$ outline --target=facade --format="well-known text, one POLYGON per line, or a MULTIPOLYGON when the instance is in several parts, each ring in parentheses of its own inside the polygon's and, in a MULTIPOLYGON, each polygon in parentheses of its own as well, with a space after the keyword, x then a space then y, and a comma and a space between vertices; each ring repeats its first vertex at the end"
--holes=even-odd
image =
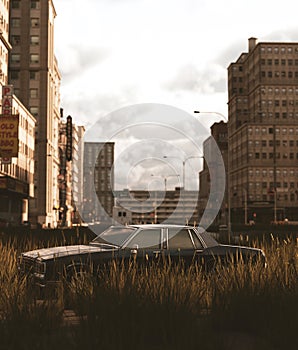
MULTIPOLYGON (((206 210, 211 210, 214 208, 208 206, 208 202, 210 195, 210 189, 211 185, 210 180, 210 173, 213 171, 217 171, 220 164, 215 164, 211 161, 208 167, 206 159, 215 159, 214 155, 216 151, 213 147, 213 142, 215 141, 217 146, 221 153, 225 169, 227 169, 228 163, 228 127, 226 122, 222 121, 218 123, 214 123, 211 127, 211 136, 203 142, 203 148, 204 159, 203 170, 199 174, 200 181, 199 182, 199 218, 201 218, 206 210)), ((222 186, 225 185, 225 193, 221 208, 213 224, 218 225, 228 225, 228 215, 229 217, 228 208, 228 178, 226 175, 226 184, 223 184, 220 178, 218 183, 213 184, 212 191, 216 193, 221 191, 222 186)))
POLYGON ((34 196, 34 187, 33 183, 34 165, 35 133, 34 133, 36 120, 14 94, 13 87, 8 85, 8 62, 9 53, 12 47, 9 41, 9 1, 0 0, 0 86, 2 98, 1 105, 2 105, 0 144, 0 225, 19 225, 28 219, 28 200, 34 196), (16 146, 16 151, 13 157, 5 157, 4 150, 6 142, 13 142, 16 146), (12 133, 12 124, 9 123, 9 131, 5 119, 13 116, 15 125, 12 133), (16 132, 16 136, 10 136, 16 132))
POLYGON ((298 220, 298 184, 297 180, 298 170, 298 43, 290 42, 259 42, 254 38, 250 38, 248 51, 241 54, 237 60, 228 67, 228 86, 230 175, 231 207, 232 222, 251 223, 258 222, 274 222, 286 219, 296 221, 298 220))
POLYGON ((177 186, 174 190, 160 191, 130 190, 126 189, 122 191, 117 191, 115 196, 117 196, 114 210, 113 219, 117 222, 123 224, 131 224, 162 223, 166 220, 174 224, 193 224, 198 223, 198 191, 186 191, 177 186))
MULTIPOLYGON (((13 226, 22 224, 24 221, 28 221, 28 200, 34 196, 34 185, 33 181, 34 169, 34 157, 35 137, 34 133, 35 127, 35 119, 27 110, 15 96, 12 96, 12 115, 18 116, 18 139, 16 140, 18 144, 18 150, 17 157, 11 157, 8 161, 4 158, 0 158, 0 219, 4 222, 13 226)), ((2 140, 2 132, 1 130, 0 140, 2 140)), ((4 117, 1 115, 0 119, 4 117)))
POLYGON ((61 79, 56 59, 54 55, 54 20, 56 16, 53 0, 39 0, 35 1, 25 0, 11 0, 10 5, 10 30, 9 41, 12 46, 9 61, 9 83, 13 85, 16 96, 37 120, 35 135, 36 142, 35 147, 34 197, 29 204, 30 221, 37 223, 47 227, 55 227, 57 213, 55 208, 58 198, 59 155, 58 150, 59 125, 60 83, 61 79))
POLYGON ((80 126, 73 124, 72 133, 73 150, 72 161, 72 181, 71 185, 72 201, 72 206, 73 210, 72 217, 72 223, 79 224, 81 223, 81 219, 80 208, 82 208, 83 202, 83 181, 84 171, 83 173, 84 165, 84 144, 83 139, 85 131, 85 126, 80 126))
POLYGON ((83 192, 83 196, 82 217, 84 221, 89 223, 94 222, 104 222, 109 221, 113 218, 114 195, 113 196, 114 180, 113 166, 114 160, 114 143, 112 142, 103 143, 99 142, 84 142, 84 169, 83 192))

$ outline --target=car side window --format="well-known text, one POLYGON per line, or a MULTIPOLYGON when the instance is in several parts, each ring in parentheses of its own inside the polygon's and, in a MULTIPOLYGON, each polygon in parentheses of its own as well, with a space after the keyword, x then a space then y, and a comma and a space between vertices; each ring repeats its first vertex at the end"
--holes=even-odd
POLYGON ((191 229, 191 233, 194 243, 196 247, 196 249, 202 249, 204 248, 201 242, 194 231, 192 230, 191 229))
POLYGON ((190 237, 188 229, 183 229, 179 231, 176 230, 178 229, 169 229, 169 233, 168 236, 169 240, 168 243, 169 249, 194 249, 194 247, 190 237))
POLYGON ((127 245, 128 248, 133 248, 137 246, 139 247, 137 248, 149 248, 160 249, 161 243, 160 245, 160 241, 161 233, 159 229, 144 229, 139 232, 127 245))

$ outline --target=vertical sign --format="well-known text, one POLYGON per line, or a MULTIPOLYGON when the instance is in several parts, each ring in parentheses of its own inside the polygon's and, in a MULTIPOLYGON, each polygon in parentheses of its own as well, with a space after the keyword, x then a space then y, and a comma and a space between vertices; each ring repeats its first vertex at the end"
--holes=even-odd
POLYGON ((67 117, 66 130, 66 135, 67 139, 66 144, 66 157, 67 161, 71 161, 72 159, 72 117, 70 116, 67 117))
MULTIPOLYGON (((0 157, 5 158, 18 157, 18 131, 19 119, 18 115, 2 115, 0 118, 0 157)), ((4 158, 4 162, 6 161, 4 158)))
POLYGON ((2 159, 2 163, 11 163, 11 157, 18 157, 18 133, 19 119, 18 115, 12 115, 12 107, 13 89, 13 85, 6 85, 2 87, 2 114, 0 117, 0 156, 2 159))
POLYGON ((12 101, 13 89, 13 85, 6 85, 2 87, 2 114, 5 115, 11 115, 12 113, 12 101))

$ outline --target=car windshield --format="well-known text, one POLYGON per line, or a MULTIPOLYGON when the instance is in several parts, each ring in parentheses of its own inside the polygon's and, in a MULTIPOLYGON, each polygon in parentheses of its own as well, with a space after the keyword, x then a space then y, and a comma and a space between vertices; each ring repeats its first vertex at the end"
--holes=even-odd
POLYGON ((91 242, 91 244, 96 244, 100 243, 109 244, 115 245, 121 247, 126 240, 127 240, 129 236, 135 232, 136 230, 135 228, 123 227, 110 227, 102 233, 91 242))

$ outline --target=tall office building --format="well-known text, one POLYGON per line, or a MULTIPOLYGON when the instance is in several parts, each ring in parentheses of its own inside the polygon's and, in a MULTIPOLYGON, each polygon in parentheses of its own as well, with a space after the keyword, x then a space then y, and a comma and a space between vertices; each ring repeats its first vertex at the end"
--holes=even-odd
POLYGON ((57 189, 58 184, 59 164, 58 144, 59 130, 60 76, 56 59, 54 55, 54 20, 56 16, 53 0, 11 0, 10 5, 10 42, 12 46, 9 63, 9 83, 13 85, 16 96, 38 121, 35 132, 36 146, 35 144, 34 198, 30 203, 30 220, 48 227, 54 226, 56 219, 55 204, 59 198, 54 198, 55 194, 60 193, 57 189))
POLYGON ((82 214, 84 222, 104 222, 111 221, 113 215, 114 197, 113 193, 114 185, 114 174, 113 170, 114 160, 114 142, 108 142, 104 143, 98 142, 84 142, 84 170, 83 199, 82 214))
MULTIPOLYGON (((211 127, 211 136, 204 141, 203 146, 204 161, 202 170, 199 174, 200 181, 199 182, 199 218, 201 219, 203 215, 207 215, 207 220, 209 215, 208 211, 210 211, 210 216, 214 218, 212 205, 213 205, 212 201, 208 202, 210 198, 211 176, 212 172, 218 172, 220 168, 221 164, 217 164, 215 155, 217 151, 217 149, 220 150, 225 169, 227 169, 228 163, 228 128, 226 122, 222 121, 218 123, 214 123, 211 127), (206 157, 213 160, 207 164, 206 157), (214 141, 217 143, 215 148, 214 141)), ((212 190, 217 198, 219 193, 220 193, 225 185, 225 194, 220 209, 217 214, 213 224, 217 225, 221 225, 223 224, 228 225, 228 219, 229 215, 228 210, 228 193, 227 188, 228 182, 227 176, 225 180, 226 183, 223 182, 224 179, 215 177, 216 183, 212 183, 212 190)))
POLYGON ((0 142, 0 225, 18 225, 28 220, 28 199, 34 195, 33 179, 34 165, 33 159, 34 155, 34 137, 35 119, 15 96, 12 86, 8 85, 8 59, 11 48, 11 44, 9 41, 9 1, 2 1, 0 3, 0 86, 1 112, 0 121, 1 125, 0 142), (14 144, 13 151, 9 148, 14 144), (12 155, 10 158, 9 153, 12 155))
POLYGON ((298 220, 298 121, 298 43, 290 42, 259 42, 254 38, 250 38, 248 44, 248 51, 241 54, 237 60, 228 67, 229 146, 230 170, 229 178, 230 182, 231 206, 232 222, 269 222, 282 220, 286 218, 290 220, 298 220))

